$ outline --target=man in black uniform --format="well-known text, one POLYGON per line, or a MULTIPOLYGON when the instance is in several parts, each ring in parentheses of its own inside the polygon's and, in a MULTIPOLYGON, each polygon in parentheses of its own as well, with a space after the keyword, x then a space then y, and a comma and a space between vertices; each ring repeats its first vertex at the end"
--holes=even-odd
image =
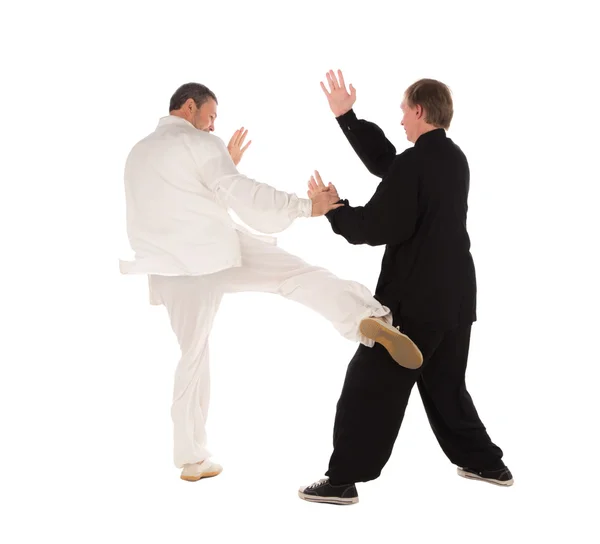
MULTIPOLYGON (((451 91, 441 81, 422 79, 408 88, 401 106, 407 139, 415 145, 397 156, 395 148, 377 125, 357 118, 352 108, 357 95, 353 86, 347 91, 341 71, 327 73, 329 90, 321 83, 337 121, 353 148, 370 172, 382 179, 370 201, 365 206, 351 207, 346 199, 341 201, 346 205, 326 214, 333 230, 352 244, 386 245, 375 297, 392 310, 396 326, 416 343, 423 355, 423 365, 415 371, 398 366, 380 345, 370 349, 360 346, 349 364, 335 419, 333 452, 325 478, 300 489, 299 496, 307 501, 350 504, 359 502, 355 483, 376 479, 390 457, 412 389, 416 382, 432 429, 440 445, 461 476, 506 486, 513 484, 512 475, 502 460, 503 451, 491 441, 466 388, 465 378, 472 322, 476 321, 476 277, 466 225, 469 184, 469 166, 464 153, 446 134, 453 116, 451 91)), ((318 175, 309 182, 309 193, 336 189, 324 185, 318 175)))

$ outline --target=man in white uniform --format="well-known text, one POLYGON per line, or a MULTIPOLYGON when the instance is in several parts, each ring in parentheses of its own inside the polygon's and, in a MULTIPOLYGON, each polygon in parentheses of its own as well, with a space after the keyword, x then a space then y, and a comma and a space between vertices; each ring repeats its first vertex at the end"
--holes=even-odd
POLYGON ((327 318, 341 335, 371 347, 377 342, 383 345, 400 365, 413 369, 422 365, 422 355, 413 342, 391 325, 392 317, 388 308, 380 304, 362 284, 338 278, 325 269, 312 266, 280 249, 273 238, 254 235, 233 221, 228 212, 229 207, 249 226, 263 234, 284 231, 297 217, 316 217, 338 207, 339 196, 332 184, 325 188, 317 172, 317 181, 324 190, 317 192, 312 199, 304 199, 250 179, 238 172, 236 166, 250 142, 241 148, 247 132, 236 131, 228 146, 213 133, 217 107, 217 98, 204 84, 188 83, 180 87, 171 98, 168 116, 161 118, 155 131, 134 145, 127 158, 125 169, 127 232, 135 257, 133 261, 119 261, 122 274, 148 274, 151 304, 165 306, 181 349, 181 358, 176 370, 171 413, 174 425, 174 462, 184 480, 193 481, 219 474, 223 468, 211 461, 205 429, 210 393, 208 341, 211 327, 222 297, 226 293, 249 291, 276 293, 307 306, 327 318))

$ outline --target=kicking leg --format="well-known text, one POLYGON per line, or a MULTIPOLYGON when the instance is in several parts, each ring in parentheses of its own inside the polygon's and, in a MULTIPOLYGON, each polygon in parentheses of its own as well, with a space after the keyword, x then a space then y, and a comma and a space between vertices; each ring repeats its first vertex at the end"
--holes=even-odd
POLYGON ((376 342, 384 346, 398 364, 412 369, 420 367, 423 361, 422 354, 414 343, 391 324, 392 318, 390 310, 378 302, 364 285, 353 281, 343 280, 324 268, 313 266, 277 247, 241 234, 242 255, 243 263, 241 267, 222 272, 220 277, 227 292, 256 291, 276 293, 310 308, 330 321, 337 331, 347 339, 372 347, 376 342))

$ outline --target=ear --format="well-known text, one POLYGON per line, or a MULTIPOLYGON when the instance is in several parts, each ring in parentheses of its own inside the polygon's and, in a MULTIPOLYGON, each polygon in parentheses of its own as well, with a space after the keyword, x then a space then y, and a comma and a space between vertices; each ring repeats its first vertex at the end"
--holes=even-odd
POLYGON ((421 119, 424 115, 424 111, 422 106, 420 105, 416 105, 415 107, 416 111, 416 115, 417 119, 421 119))
POLYGON ((193 113, 194 111, 195 103, 193 99, 191 98, 190 98, 186 101, 185 106, 185 108, 191 112, 193 113))

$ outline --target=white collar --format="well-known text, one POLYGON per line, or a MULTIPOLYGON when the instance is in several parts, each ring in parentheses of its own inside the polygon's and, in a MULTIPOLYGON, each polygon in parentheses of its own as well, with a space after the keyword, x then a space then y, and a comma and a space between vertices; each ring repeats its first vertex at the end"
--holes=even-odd
POLYGON ((178 116, 173 115, 169 115, 161 118, 159 120, 158 126, 162 126, 168 124, 175 124, 186 125, 190 127, 195 128, 190 122, 185 119, 178 116))

